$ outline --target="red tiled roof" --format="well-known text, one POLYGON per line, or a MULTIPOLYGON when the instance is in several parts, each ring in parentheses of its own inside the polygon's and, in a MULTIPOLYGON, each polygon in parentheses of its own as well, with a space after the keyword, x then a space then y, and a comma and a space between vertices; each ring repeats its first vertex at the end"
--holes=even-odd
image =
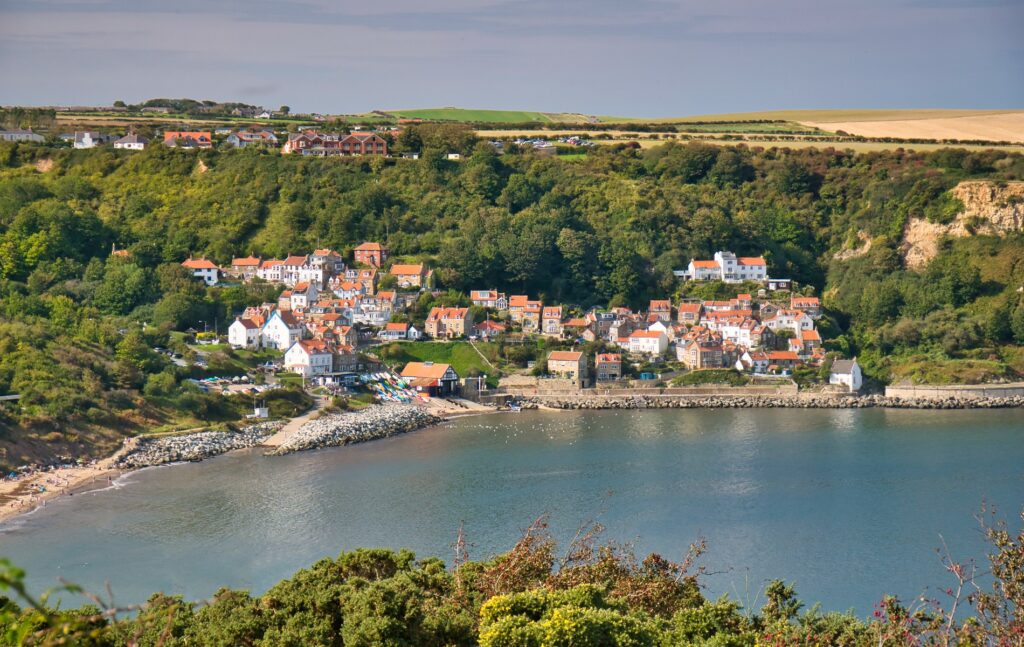
POLYGON ((765 259, 762 257, 739 257, 737 261, 739 265, 756 266, 762 266, 766 265, 765 259))
POLYGON ((692 262, 695 268, 699 268, 712 269, 720 267, 717 262, 713 260, 694 260, 692 262))
POLYGON ((607 363, 621 363, 621 354, 598 354, 596 357, 596 363, 600 364, 607 363))
POLYGON ((576 351, 552 351, 548 357, 548 361, 579 361, 583 356, 582 352, 576 351))
POLYGON ((182 266, 191 269, 218 269, 217 265, 206 259, 194 259, 190 258, 181 263, 182 266))
POLYGON ((373 242, 364 242, 355 248, 354 251, 382 251, 383 247, 379 243, 373 242))
POLYGON ((659 331, 637 330, 631 333, 629 337, 632 338, 648 338, 646 339, 658 338, 664 336, 664 333, 659 331))
POLYGON ((421 275, 423 272, 423 264, 396 264, 391 267, 390 272, 393 275, 421 275))
POLYGON ((261 262, 261 258, 251 256, 250 257, 240 258, 234 258, 231 263, 233 267, 236 266, 259 266, 261 262))
POLYGON ((448 364, 429 364, 421 362, 409 362, 403 369, 401 375, 403 377, 441 379, 451 366, 448 364))

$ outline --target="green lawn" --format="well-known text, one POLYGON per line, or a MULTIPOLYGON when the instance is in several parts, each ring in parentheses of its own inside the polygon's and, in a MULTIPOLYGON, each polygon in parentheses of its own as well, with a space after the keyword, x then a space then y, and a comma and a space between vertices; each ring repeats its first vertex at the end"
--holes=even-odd
MULTIPOLYGON (((428 361, 451 364, 460 377, 467 377, 472 373, 488 375, 487 384, 496 386, 498 377, 496 369, 486 363, 468 342, 447 342, 443 343, 425 342, 395 342, 381 347, 377 353, 388 366, 399 372, 405 364, 411 361, 428 361)), ((477 347, 489 358, 495 357, 496 345, 492 343, 478 343, 477 347)), ((499 365, 495 359, 491 359, 495 366, 499 365)))

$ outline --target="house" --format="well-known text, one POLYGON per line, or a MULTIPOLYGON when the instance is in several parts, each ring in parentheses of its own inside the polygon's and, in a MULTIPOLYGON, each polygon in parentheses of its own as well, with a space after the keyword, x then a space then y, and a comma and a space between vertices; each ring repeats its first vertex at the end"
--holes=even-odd
POLYGON ((297 310, 303 310, 316 302, 318 294, 318 290, 316 284, 307 282, 299 282, 290 290, 290 309, 294 311, 297 310))
POLYGON ((447 307, 433 307, 426 319, 425 328, 426 334, 435 339, 443 338, 448 339, 466 336, 472 331, 472 319, 468 308, 447 307))
POLYGON ((354 260, 357 264, 361 264, 380 268, 387 259, 388 254, 388 250, 378 243, 374 242, 365 242, 355 248, 353 252, 354 260))
POLYGON ((212 134, 208 131, 165 131, 163 142, 165 146, 182 148, 187 149, 206 149, 212 147, 212 134))
POLYGON ((547 373, 578 382, 582 382, 586 380, 587 374, 587 366, 586 359, 583 353, 578 351, 553 351, 549 353, 547 360, 547 373))
POLYGON ((586 318, 570 318, 564 321, 563 321, 561 326, 563 335, 573 339, 580 337, 584 332, 588 331, 590 325, 586 318))
POLYGON ((268 282, 278 283, 282 281, 282 269, 283 260, 277 259, 269 259, 262 262, 256 272, 257 277, 268 282))
POLYGON ((470 294, 471 303, 476 306, 503 311, 508 309, 508 300, 505 294, 494 290, 473 290, 470 294))
POLYGON ((324 375, 332 372, 334 363, 332 351, 324 341, 318 340, 298 340, 289 347, 284 356, 284 366, 285 370, 299 374, 308 379, 315 376, 324 375))
POLYGON ((504 334, 506 331, 506 326, 491 320, 486 320, 478 324, 475 324, 474 329, 476 335, 486 340, 504 334))
POLYGON ((308 130, 303 132, 290 134, 282 150, 283 154, 297 153, 306 156, 315 156, 326 157, 331 156, 370 155, 387 156, 387 144, 385 140, 374 133, 368 132, 354 132, 348 135, 333 133, 320 133, 314 130, 308 130))
POLYGON ((251 256, 242 258, 233 258, 231 264, 230 274, 245 281, 249 281, 256 277, 261 264, 261 258, 251 256))
POLYGON ((820 334, 817 330, 813 329, 809 330, 802 330, 800 334, 801 348, 800 354, 803 355, 809 356, 813 354, 815 350, 821 348, 821 344, 822 342, 820 334))
POLYGON ((686 344, 677 346, 677 359, 688 368, 692 370, 714 368, 722 368, 724 364, 724 354, 721 342, 713 340, 695 340, 689 340, 686 344))
POLYGON ((382 327, 389 322, 393 313, 394 304, 391 300, 383 299, 378 296, 365 295, 355 300, 355 306, 353 310, 353 322, 375 327, 382 327))
POLYGON ((216 285, 219 281, 219 276, 220 272, 219 267, 205 258, 195 259, 189 258, 180 265, 191 271, 194 277, 203 280, 209 286, 216 285))
POLYGON ((314 250, 309 256, 309 263, 314 266, 320 267, 323 273, 324 278, 327 279, 344 273, 346 269, 344 258, 337 252, 328 248, 314 250))
POLYGON ((508 307, 509 315, 513 322, 521 323, 523 319, 523 314, 526 307, 530 302, 528 295, 512 295, 508 301, 508 307))
POLYGON ((649 306, 649 315, 656 316, 660 321, 669 322, 672 318, 671 314, 672 308, 670 300, 651 300, 649 306))
POLYGON ((425 284, 426 273, 424 264, 396 264, 390 268, 389 273, 395 277, 398 286, 403 288, 418 287, 423 287, 425 284))
POLYGON ((355 347, 359 345, 359 337, 358 332, 352 325, 341 325, 334 328, 334 335, 340 345, 355 347))
POLYGON ((148 143, 148 139, 135 133, 129 133, 124 136, 114 141, 113 146, 115 149, 134 150, 143 150, 148 143))
POLYGON ((260 332, 261 344, 263 348, 275 348, 283 352, 288 350, 293 344, 301 339, 303 335, 303 328, 292 313, 274 310, 264 324, 260 332))
POLYGON ((524 333, 535 333, 540 330, 541 322, 542 306, 540 301, 528 301, 522 311, 521 318, 522 328, 524 333))
POLYGON ((541 327, 542 333, 546 336, 562 337, 562 306, 550 306, 542 308, 541 327))
POLYGON ((619 380, 622 376, 622 355, 614 353, 601 353, 596 355, 595 361, 596 377, 597 381, 619 380))
POLYGON ((812 318, 803 312, 785 309, 780 309, 772 316, 764 320, 765 324, 776 333, 780 330, 789 330, 793 332, 794 336, 799 337, 802 331, 814 329, 814 323, 812 318))
POLYGON ((302 282, 315 284, 319 287, 323 286, 327 277, 323 265, 314 261, 307 255, 290 255, 281 262, 280 269, 280 281, 291 287, 302 282))
POLYGON ((629 336, 629 352, 635 354, 648 355, 652 357, 660 357, 664 355, 668 347, 668 339, 666 334, 662 331, 640 330, 634 330, 629 336))
POLYGON ((256 131, 240 131, 229 134, 225 140, 227 144, 235 148, 244 148, 250 146, 278 146, 278 140, 273 132, 265 130, 260 130, 256 131))
POLYGON ((840 385, 846 386, 850 392, 855 392, 859 391, 863 383, 862 373, 856 358, 849 360, 835 360, 832 365, 829 378, 829 384, 840 385))
POLYGON ((736 283, 746 281, 753 281, 762 282, 768 279, 765 258, 761 257, 737 257, 734 253, 726 251, 715 252, 714 260, 691 260, 687 270, 681 274, 683 278, 696 281, 717 280, 729 283, 736 283))
POLYGON ((42 143, 46 140, 44 137, 35 133, 30 129, 17 129, 0 130, 0 141, 15 142, 31 142, 42 143))
POLYGON ((253 349, 257 347, 259 342, 260 327, 256 322, 251 319, 245 318, 236 318, 234 322, 228 327, 228 341, 231 346, 236 349, 244 348, 247 349, 253 349))
POLYGON ((769 357, 767 353, 762 351, 747 351, 739 354, 734 366, 737 371, 750 371, 755 373, 762 374, 766 372, 770 363, 769 357))
POLYGON ((820 299, 816 297, 792 296, 790 300, 790 309, 802 311, 813 319, 817 319, 821 317, 822 313, 820 299))
POLYGON ((393 341, 406 340, 418 340, 421 336, 420 331, 414 326, 408 323, 400 323, 392 322, 385 325, 378 335, 381 340, 393 341))
POLYGON ((74 133, 73 148, 78 149, 90 149, 107 143, 110 139, 107 135, 93 131, 77 131, 74 133))
POLYGON ((769 371, 773 366, 782 369, 790 369, 794 368, 801 362, 796 352, 790 351, 771 351, 767 353, 769 362, 769 371))
POLYGON ((410 362, 403 368, 401 375, 413 388, 420 392, 429 394, 431 396, 444 396, 457 392, 459 376, 449 364, 437 364, 429 362, 410 362))
POLYGON ((365 291, 365 286, 361 283, 349 281, 340 281, 331 285, 335 295, 342 299, 356 299, 364 295, 365 291))

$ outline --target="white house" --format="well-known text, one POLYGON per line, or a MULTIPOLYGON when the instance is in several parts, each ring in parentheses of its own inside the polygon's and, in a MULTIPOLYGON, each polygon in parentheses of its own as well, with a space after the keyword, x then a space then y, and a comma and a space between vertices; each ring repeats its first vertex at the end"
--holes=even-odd
POLYGON ((849 390, 854 392, 859 391, 863 383, 861 370, 857 362, 856 358, 849 360, 835 360, 832 365, 829 380, 830 384, 846 386, 849 390))
POLYGON ((306 309, 317 301, 318 293, 316 284, 304 282, 300 282, 295 285, 290 292, 290 306, 293 311, 306 309))
POLYGON ((381 340, 397 341, 400 340, 418 340, 423 334, 414 326, 407 323, 387 323, 378 335, 381 340))
POLYGON ((660 357, 664 355, 668 347, 668 338, 662 331, 640 330, 636 330, 631 333, 628 338, 628 349, 630 353, 649 355, 655 357, 660 357))
POLYGON ((290 312, 283 312, 276 309, 267 320, 260 332, 261 344, 263 348, 276 348, 283 352, 290 348, 293 344, 301 339, 303 329, 301 325, 290 312))
POLYGON ((505 293, 500 293, 496 290, 472 290, 470 296, 471 302, 476 306, 504 311, 508 309, 508 300, 505 293))
POLYGON ((88 149, 105 144, 108 140, 107 136, 95 131, 78 131, 74 133, 73 147, 76 149, 88 149))
POLYGON ((134 133, 130 133, 116 140, 113 145, 115 149, 138 150, 143 150, 148 142, 147 139, 134 133))
POLYGON ((789 329, 799 338, 801 335, 801 331, 814 329, 814 321, 810 316, 803 312, 794 310, 781 309, 772 316, 767 318, 764 322, 768 327, 774 331, 789 329))
POLYGON ((228 327, 228 340, 230 345, 234 348, 255 348, 258 346, 260 331, 260 327, 250 319, 244 318, 238 318, 228 327))
POLYGON ((218 266, 206 259, 192 259, 191 257, 182 263, 182 266, 191 271, 193 276, 202 280, 209 286, 216 285, 219 281, 220 270, 218 266))
POLYGON ((295 372, 307 378, 332 372, 333 362, 333 353, 323 341, 317 340, 300 340, 291 345, 286 352, 284 358, 284 370, 295 372))
POLYGON ((714 260, 691 260, 686 272, 680 273, 683 278, 699 281, 710 280, 719 280, 729 283, 736 283, 744 281, 763 281, 768 278, 765 259, 761 257, 737 257, 734 253, 726 251, 717 251, 714 256, 714 260))

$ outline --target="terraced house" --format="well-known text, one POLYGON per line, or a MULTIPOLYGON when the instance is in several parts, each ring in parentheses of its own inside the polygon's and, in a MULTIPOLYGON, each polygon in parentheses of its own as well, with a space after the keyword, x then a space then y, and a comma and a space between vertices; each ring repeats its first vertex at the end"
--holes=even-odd
POLYGON ((473 322, 468 308, 453 308, 433 307, 430 312, 425 323, 425 333, 434 339, 451 339, 465 336, 472 330, 473 322))
POLYGON ((282 149, 282 154, 290 154, 294 153, 306 156, 319 156, 324 157, 333 156, 366 155, 387 156, 387 144, 385 140, 373 132, 354 132, 350 134, 326 133, 320 133, 314 130, 309 130, 303 132, 290 134, 287 141, 282 149))

